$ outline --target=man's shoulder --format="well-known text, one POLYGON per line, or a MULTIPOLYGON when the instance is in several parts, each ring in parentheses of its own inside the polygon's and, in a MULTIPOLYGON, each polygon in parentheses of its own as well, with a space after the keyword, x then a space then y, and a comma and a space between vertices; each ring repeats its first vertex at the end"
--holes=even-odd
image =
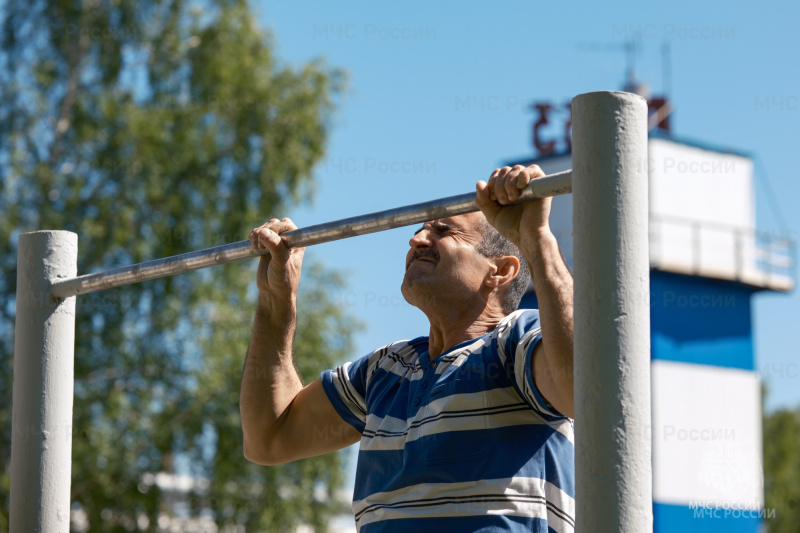
POLYGON ((499 322, 495 329, 495 333, 501 333, 509 329, 518 328, 525 330, 533 329, 539 327, 539 309, 518 309, 505 317, 499 322))
POLYGON ((404 351, 410 348, 416 351, 421 352, 426 351, 428 344, 428 336, 422 336, 412 339, 408 339, 400 340, 390 343, 375 350, 370 355, 379 354, 383 355, 388 354, 393 352, 404 351))
POLYGON ((492 335, 496 342, 496 346, 502 359, 508 354, 513 352, 518 344, 534 337, 541 332, 539 317, 539 311, 536 309, 518 309, 505 317, 498 324, 492 335))
POLYGON ((382 359, 389 358, 395 360, 401 359, 404 360, 415 360, 419 355, 427 350, 428 346, 428 336, 422 336, 416 338, 396 341, 379 348, 363 357, 364 360, 368 360, 370 365, 375 365, 382 359))

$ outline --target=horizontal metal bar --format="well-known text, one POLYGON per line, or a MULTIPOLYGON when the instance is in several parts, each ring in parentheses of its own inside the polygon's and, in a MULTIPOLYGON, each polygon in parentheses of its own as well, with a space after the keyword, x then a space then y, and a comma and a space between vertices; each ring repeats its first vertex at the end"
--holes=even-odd
MULTIPOLYGON (((63 280, 53 280, 52 291, 54 296, 64 298, 159 278, 264 255, 265 251, 257 252, 252 249, 249 240, 237 242, 179 255, 145 262, 129 266, 63 280)), ((415 224, 437 219, 478 211, 475 201, 475 192, 431 201, 297 229, 281 234, 288 247, 303 247, 386 230, 415 224)), ((534 180, 522 193, 517 203, 533 199, 570 193, 572 186, 572 170, 567 170, 534 180)))

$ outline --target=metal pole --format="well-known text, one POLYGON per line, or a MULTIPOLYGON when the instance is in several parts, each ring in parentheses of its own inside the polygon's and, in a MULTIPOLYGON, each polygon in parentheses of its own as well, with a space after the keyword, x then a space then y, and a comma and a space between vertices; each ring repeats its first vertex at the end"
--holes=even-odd
MULTIPOLYGON (((288 247, 303 247, 420 223, 430 220, 478 211, 473 192, 327 223, 299 229, 281 234, 288 247)), ((60 297, 73 296, 168 276, 263 255, 252 250, 248 240, 238 242, 189 253, 56 282, 52 287, 52 293, 60 297)), ((571 193, 572 171, 568 170, 534 180, 523 192, 518 202, 543 197, 571 193)))
POLYGON ((576 531, 607 531, 634 533, 653 531, 650 420, 649 272, 648 249, 647 103, 641 96, 620 92, 595 92, 577 96, 572 102, 573 120, 574 294, 575 410, 575 449, 577 520, 576 531))
POLYGON ((77 270, 77 235, 67 231, 41 231, 19 235, 18 258, 13 391, 10 513, 10 532, 69 532, 70 525, 71 437, 74 375, 75 298, 57 299, 50 294, 50 279, 75 277, 77 270))

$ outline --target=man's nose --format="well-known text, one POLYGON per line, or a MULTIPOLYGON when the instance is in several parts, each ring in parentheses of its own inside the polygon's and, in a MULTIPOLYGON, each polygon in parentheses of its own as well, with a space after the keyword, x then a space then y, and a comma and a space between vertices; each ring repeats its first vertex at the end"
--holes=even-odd
POLYGON ((428 248, 432 246, 432 243, 430 237, 430 233, 427 229, 423 229, 415 234, 410 240, 409 244, 412 249, 424 248, 428 248))

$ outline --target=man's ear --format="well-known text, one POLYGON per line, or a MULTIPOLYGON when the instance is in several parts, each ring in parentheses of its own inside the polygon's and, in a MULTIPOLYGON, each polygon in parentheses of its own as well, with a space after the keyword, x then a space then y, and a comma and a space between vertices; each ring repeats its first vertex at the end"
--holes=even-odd
POLYGON ((513 256, 502 256, 491 259, 495 265, 494 271, 489 274, 486 282, 492 288, 510 285, 519 273, 520 269, 520 263, 517 257, 513 256))

